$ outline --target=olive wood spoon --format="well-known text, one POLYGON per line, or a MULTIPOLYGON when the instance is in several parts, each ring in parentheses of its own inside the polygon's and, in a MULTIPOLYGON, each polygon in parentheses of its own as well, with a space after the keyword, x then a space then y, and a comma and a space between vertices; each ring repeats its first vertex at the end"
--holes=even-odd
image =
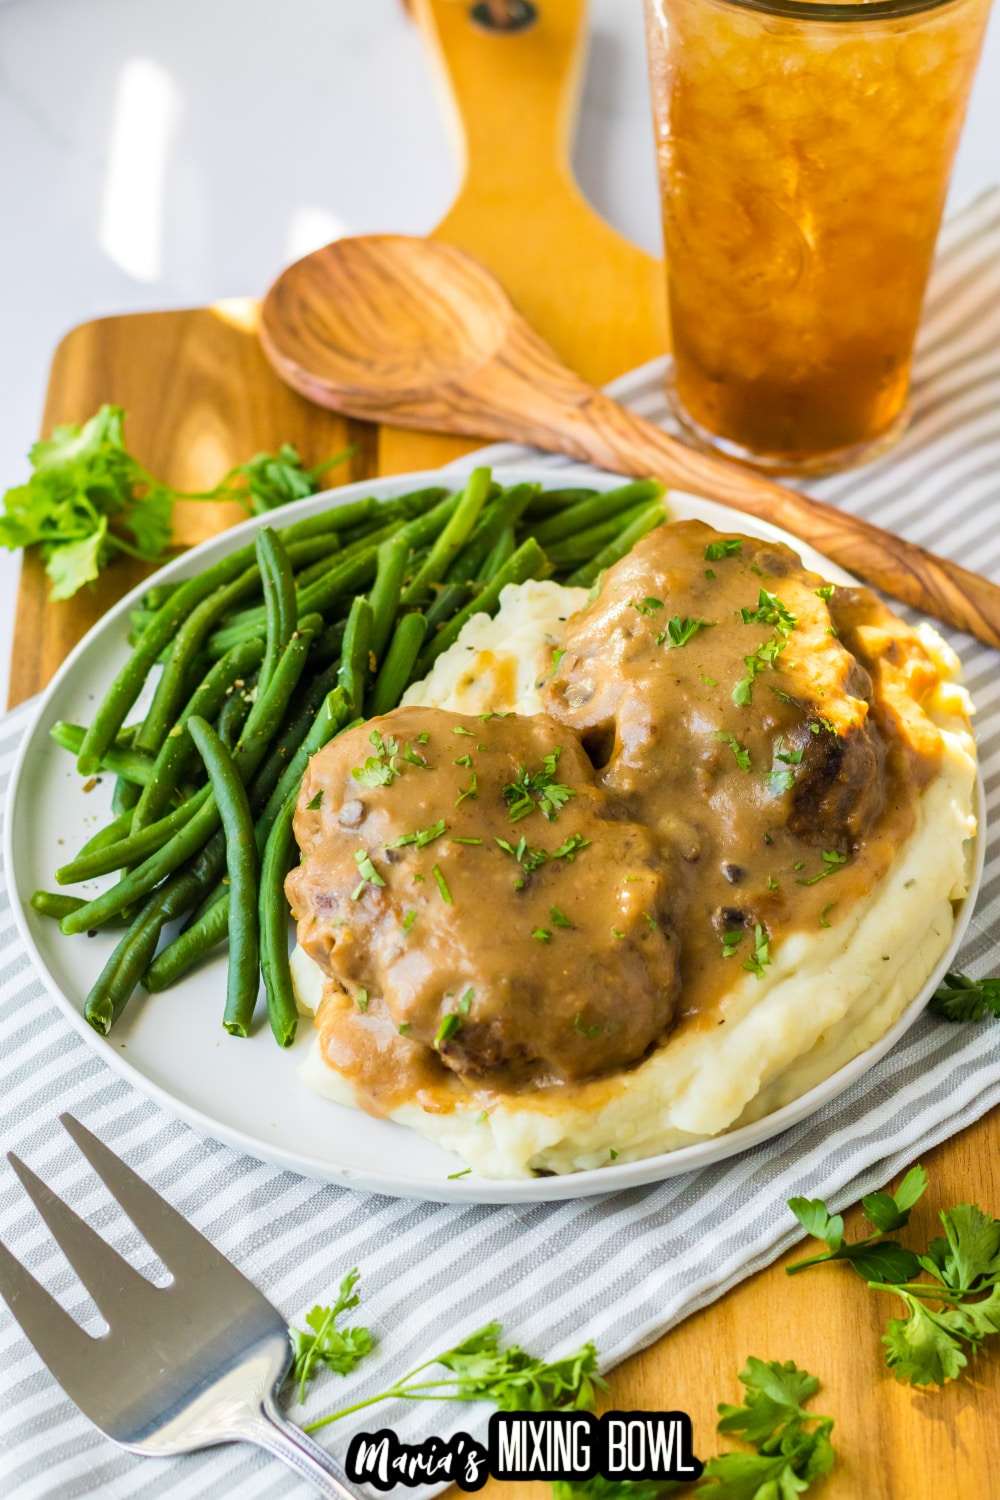
POLYGON ((689 448, 572 373, 519 314, 496 279, 476 261, 453 246, 419 237, 373 235, 341 239, 290 266, 272 286, 263 303, 260 332, 264 350, 279 375, 297 391, 322 406, 358 418, 447 433, 509 440, 567 454, 618 474, 659 477, 668 485, 709 498, 783 527, 865 581, 992 646, 1000 646, 1000 586, 860 518, 776 484, 726 460, 689 448))

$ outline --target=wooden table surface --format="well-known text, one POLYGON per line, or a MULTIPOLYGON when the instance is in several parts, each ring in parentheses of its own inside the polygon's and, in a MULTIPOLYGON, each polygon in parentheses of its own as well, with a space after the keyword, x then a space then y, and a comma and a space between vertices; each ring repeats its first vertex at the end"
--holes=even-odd
MULTIPOLYGON (((823 1386, 815 1406, 836 1418, 837 1469, 816 1492, 825 1500, 983 1500, 1000 1492, 1000 1358, 987 1352, 964 1378, 939 1391, 918 1392, 896 1384, 885 1368, 879 1337, 887 1318, 900 1310, 889 1297, 873 1295, 847 1266, 788 1279, 779 1260, 612 1372, 609 1404, 621 1409, 681 1408, 693 1417, 696 1452, 704 1458, 726 1446, 714 1436, 716 1402, 741 1399, 737 1373, 749 1355, 794 1360, 820 1377, 823 1386)), ((255 335, 256 304, 236 301, 214 308, 107 319, 78 328, 59 347, 53 365, 43 427, 85 419, 105 400, 128 409, 128 446, 152 472, 183 488, 202 488, 255 452, 293 441, 308 462, 317 462, 351 442, 357 454, 334 478, 339 483, 439 465, 476 446, 463 441, 345 421, 310 405, 278 382, 261 355, 255 335)), ((588 378, 600 380, 638 363, 664 344, 662 305, 650 292, 648 260, 601 228, 593 237, 611 307, 649 294, 646 319, 609 316, 605 305, 568 301, 555 286, 551 304, 534 306, 535 321, 588 378), (579 336, 589 314, 595 331, 588 341, 579 336)), ((60 605, 48 601, 40 562, 30 555, 24 561, 11 675, 10 701, 14 705, 42 688, 80 636, 143 572, 127 562, 116 562, 94 590, 60 605)), ((913 1216, 913 1236, 931 1235, 937 1209, 967 1199, 1000 1211, 1000 1127, 989 1117, 925 1157, 931 1189, 913 1216)), ((548 0, 538 44, 548 51, 538 87, 554 77, 560 90, 573 90, 578 69, 571 23, 580 24, 583 0, 548 0), (570 57, 562 74, 552 61, 561 24, 570 57)), ((447 42, 453 92, 474 97, 479 41, 444 34, 460 8, 445 0, 417 0, 418 13, 434 48, 447 42)), ((195 541, 241 518, 236 507, 183 506, 179 539, 195 541)), ((478 252, 475 203, 466 191, 441 233, 478 252)), ((492 262, 512 287, 538 276, 537 256, 520 259, 508 249, 504 263, 492 262)), ((543 1500, 549 1486, 489 1482, 487 1500, 543 1500)), ((491 178, 485 204, 493 214, 503 193, 518 194, 518 182, 491 178)), ((588 242, 586 215, 578 215, 574 224, 581 256, 588 242)), ((559 151, 565 151, 567 103, 560 95, 559 151)), ((851 1213, 847 1231, 860 1234, 858 1214, 851 1213)))

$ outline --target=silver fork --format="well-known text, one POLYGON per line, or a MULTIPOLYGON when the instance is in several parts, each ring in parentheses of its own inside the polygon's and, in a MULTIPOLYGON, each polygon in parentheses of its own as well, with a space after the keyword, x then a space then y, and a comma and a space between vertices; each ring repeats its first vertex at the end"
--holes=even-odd
POLYGON ((59 1120, 148 1244, 159 1254, 174 1279, 164 1288, 155 1287, 118 1254, 12 1152, 8 1157, 28 1195, 108 1324, 110 1332, 96 1339, 87 1334, 0 1242, 0 1294, 52 1375, 89 1420, 115 1443, 137 1454, 164 1458, 232 1441, 253 1442, 284 1462, 328 1500, 359 1500, 338 1463, 282 1415, 274 1397, 293 1360, 288 1328, 280 1314, 228 1259, 77 1120, 65 1113, 59 1120))

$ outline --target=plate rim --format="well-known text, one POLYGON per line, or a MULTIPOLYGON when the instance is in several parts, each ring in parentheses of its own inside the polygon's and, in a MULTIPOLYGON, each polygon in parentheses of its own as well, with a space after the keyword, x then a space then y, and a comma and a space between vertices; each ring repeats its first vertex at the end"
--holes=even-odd
MULTIPOLYGON (((282 526, 370 495, 382 501, 436 483, 460 483, 477 455, 468 455, 452 465, 352 482, 245 520, 186 550, 129 591, 87 631, 40 694, 26 727, 10 775, 5 809, 3 857, 14 922, 35 972, 59 1011, 89 1048, 131 1086, 201 1134, 280 1169, 336 1185, 420 1201, 495 1204, 563 1201, 645 1186, 715 1164, 776 1137, 813 1114, 865 1075, 916 1022, 956 955, 970 923, 983 876, 987 841, 985 796, 978 760, 975 787, 977 826, 969 891, 957 910, 952 938, 931 975, 885 1035, 800 1097, 742 1127, 672 1151, 634 1161, 550 1177, 518 1179, 398 1177, 388 1172, 344 1166, 281 1146, 269 1146, 266 1140, 224 1123, 155 1082, 89 1025, 78 1006, 62 989, 37 946, 23 907, 30 896, 19 889, 13 837, 24 769, 49 704, 85 652, 155 584, 190 575, 208 554, 228 555, 259 528, 279 521, 282 526)), ((546 467, 544 460, 501 464, 502 475, 513 483, 576 479, 600 490, 615 487, 624 477, 575 464, 546 467)), ((781 527, 686 491, 669 491, 713 507, 738 524, 728 528, 771 537, 822 559, 825 575, 856 583, 848 572, 781 527)))

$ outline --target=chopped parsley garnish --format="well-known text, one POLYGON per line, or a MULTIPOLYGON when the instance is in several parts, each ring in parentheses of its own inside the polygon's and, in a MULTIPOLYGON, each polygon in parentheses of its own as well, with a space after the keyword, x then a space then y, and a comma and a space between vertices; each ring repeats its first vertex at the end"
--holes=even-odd
POLYGON ((468 1167, 455 1173, 447 1174, 447 1180, 457 1180, 463 1178, 468 1175, 471 1175, 472 1169, 468 1167))
POLYGON ((793 789, 795 782, 794 773, 790 770, 771 770, 765 774, 765 782, 770 793, 775 796, 779 796, 793 789))
POLYGON ((829 602, 832 595, 836 588, 836 584, 827 584, 813 591, 815 595, 825 602, 829 602))
POLYGON ((449 905, 453 904, 451 895, 444 876, 436 863, 432 868, 432 872, 435 878, 441 896, 445 903, 449 905))
POLYGON ((360 897, 366 884, 371 884, 378 887, 385 887, 385 880, 378 874, 366 850, 360 849, 355 852, 354 857, 358 867, 361 879, 352 894, 352 900, 357 901, 360 897))
POLYGON ((474 990, 470 987, 463 993, 458 1002, 458 1010, 460 1014, 464 1015, 469 1013, 474 996, 474 990))
POLYGON ((846 863, 846 856, 834 851, 823 851, 822 856, 824 863, 824 868, 816 875, 807 879, 799 879, 797 883, 804 886, 811 886, 836 872, 837 869, 846 863))
POLYGON ((542 758, 542 769, 530 774, 522 763, 516 780, 504 786, 503 796, 508 805, 510 820, 515 823, 537 809, 548 821, 554 821, 569 798, 575 795, 573 789, 556 781, 557 764, 562 752, 562 747, 556 747, 554 751, 542 758))
POLYGON ((701 674, 701 678, 702 682, 709 686, 713 687, 718 685, 717 680, 704 674, 701 674))
POLYGON ((825 928, 829 928, 831 924, 827 919, 828 913, 832 911, 838 903, 836 901, 832 901, 825 906, 821 913, 819 923, 820 927, 825 928))
POLYGON ((714 737, 717 741, 727 744, 730 748, 740 769, 746 773, 751 769, 751 758, 749 750, 742 746, 733 734, 723 731, 717 731, 714 737))
POLYGON ((566 858, 571 863, 574 859, 576 854, 590 845, 590 841, 577 834, 573 834, 560 846, 549 855, 550 859, 566 858))
POLYGON ((307 810, 317 810, 322 804, 324 793, 321 788, 306 805, 307 810))
POLYGON ((412 1031, 412 1025, 408 1022, 404 1022, 399 1025, 397 1029, 399 1034, 403 1036, 409 1036, 412 1031))
POLYGON ((588 1026, 584 1024, 581 1014, 578 1012, 574 1018, 574 1028, 582 1035, 592 1040, 600 1034, 601 1027, 596 1024, 588 1026))
POLYGON ((706 547, 704 557, 706 561, 717 561, 738 554, 742 547, 742 538, 727 538, 709 543, 706 547))
POLYGON ((398 742, 390 736, 384 739, 378 730, 372 730, 369 739, 375 750, 375 755, 367 758, 362 766, 353 768, 351 772, 353 778, 363 785, 370 787, 389 786, 400 774, 396 764, 398 753, 398 742))
POLYGON ((369 999, 367 990, 363 988, 359 988, 356 997, 356 1001, 359 1011, 363 1013, 368 1011, 368 1007, 369 999))
POLYGON ((783 751, 781 747, 783 743, 783 736, 780 736, 775 748, 775 758, 789 765, 797 765, 801 763, 804 755, 804 750, 800 748, 794 751, 783 751))
POLYGON ((476 772, 470 767, 470 782, 469 786, 460 792, 454 803, 457 808, 465 799, 470 798, 474 800, 478 800, 478 781, 476 772))
POLYGON ((643 912, 642 915, 650 929, 655 931, 659 930, 657 921, 648 912, 643 912))
POLYGON ((716 622, 706 620, 699 617, 686 617, 674 616, 668 623, 665 631, 660 633, 654 637, 656 644, 669 643, 669 648, 678 648, 684 646, 702 629, 714 628, 716 622))
POLYGON ((621 940, 625 936, 624 932, 616 927, 612 926, 610 930, 612 935, 617 939, 621 940))
POLYGON ((554 926, 562 928, 573 929, 573 924, 567 916, 556 905, 550 906, 550 919, 554 926))
POLYGON ((454 726, 452 730, 452 734, 470 737, 475 737, 474 733, 463 726, 454 726))
POLYGON ((648 596, 638 602, 629 599, 628 603, 642 615, 647 617, 651 615, 656 611, 663 608, 663 601, 652 596, 648 596))
POLYGON ((462 1025, 461 1018, 458 1014, 448 1012, 442 1018, 433 1045, 438 1048, 453 1037, 462 1025))
POLYGON ((740 612, 744 624, 765 624, 775 626, 780 635, 787 636, 797 623, 797 616, 788 609, 778 596, 760 587, 756 610, 744 606, 740 612))
POLYGON ((704 575, 707 580, 714 580, 716 576, 714 570, 710 569, 704 569, 704 575))
POLYGON ((752 702, 752 685, 757 675, 768 666, 773 667, 779 654, 785 649, 787 642, 776 635, 758 647, 754 653, 743 658, 748 674, 737 683, 732 692, 732 701, 737 706, 746 706, 752 702))
MULTIPOLYGON (((404 758, 408 763, 423 769, 434 769, 429 764, 426 758, 415 751, 408 741, 404 753, 404 758)), ((422 735, 420 742, 425 742, 428 736, 422 735)))
POLYGON ((819 717, 816 723, 810 723, 809 727, 813 734, 818 734, 821 727, 831 733, 836 733, 836 726, 827 718, 819 717))
POLYGON ((618 1152, 613 1148, 609 1148, 609 1159, 614 1162, 618 1156, 618 1152))
POLYGON ((453 843, 478 846, 483 844, 482 838, 472 837, 462 837, 454 836, 451 840, 453 843))
POLYGON ((552 673, 554 674, 558 667, 562 659, 565 655, 565 649, 557 648, 552 648, 552 673))
POLYGON ((755 927, 755 951, 753 955, 744 961, 743 968, 752 973, 761 981, 764 977, 764 969, 772 963, 769 952, 769 939, 759 922, 755 927))
POLYGON ((404 915, 402 925, 405 932, 409 932, 412 928, 417 918, 417 913, 415 909, 408 909, 404 915))
POLYGON ((401 836, 391 844, 386 845, 386 849, 394 849, 406 846, 413 845, 418 849, 422 849, 445 833, 447 825, 443 819, 424 830, 418 830, 401 836))
POLYGON ((767 883, 767 890, 771 891, 779 889, 779 884, 773 877, 769 875, 767 883))
POLYGON ((552 934, 550 930, 543 928, 537 928, 533 930, 532 935, 536 940, 545 944, 551 942, 552 938, 552 934))
POLYGON ((733 956, 745 936, 743 928, 727 930, 722 936, 723 948, 721 957, 726 958, 733 956))

